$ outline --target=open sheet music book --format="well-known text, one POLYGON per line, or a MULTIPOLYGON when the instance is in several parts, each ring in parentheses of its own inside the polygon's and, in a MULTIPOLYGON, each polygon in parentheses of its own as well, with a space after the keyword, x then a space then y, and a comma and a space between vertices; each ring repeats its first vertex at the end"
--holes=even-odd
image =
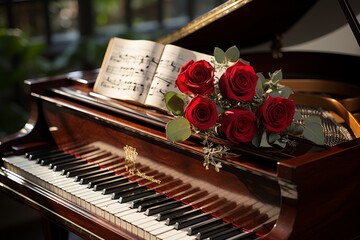
POLYGON ((110 40, 93 90, 97 93, 108 97, 123 100, 132 101, 136 103, 153 107, 167 111, 164 101, 164 94, 168 91, 179 91, 175 85, 175 81, 182 65, 183 65, 191 59, 195 61, 202 59, 210 61, 211 56, 172 45, 165 45, 147 40, 129 40, 114 37, 110 40))

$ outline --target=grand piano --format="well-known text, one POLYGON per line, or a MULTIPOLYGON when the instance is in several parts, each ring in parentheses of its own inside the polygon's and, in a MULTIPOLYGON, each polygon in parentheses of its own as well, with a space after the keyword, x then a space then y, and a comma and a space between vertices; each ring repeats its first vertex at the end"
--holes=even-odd
MULTIPOLYGON (((347 81, 344 76, 331 71, 326 78, 322 76, 326 71, 314 72, 308 60, 303 69, 294 67, 299 61, 313 55, 289 54, 274 62, 277 68, 282 68, 287 79, 283 80, 294 90, 297 107, 305 110, 305 114, 327 113, 323 121, 326 145, 319 146, 298 138, 298 146, 285 152, 275 148, 258 150, 248 145, 235 146, 220 139, 212 139, 229 146, 235 154, 218 159, 223 166, 218 173, 212 169, 206 170, 203 165, 203 151, 199 136, 195 134, 185 142, 175 143, 166 140, 165 125, 172 117, 155 110, 94 94, 92 90, 98 71, 77 71, 58 76, 26 80, 24 83, 31 107, 30 118, 23 128, 16 133, 0 140, 1 171, 0 176, 0 190, 40 212, 44 220, 44 232, 46 239, 65 239, 66 229, 86 239, 354 239, 360 236, 359 218, 360 214, 360 126, 356 117, 359 112, 360 86, 347 81), (137 156, 133 166, 145 174, 141 176, 129 171, 127 161, 129 156, 137 156)), ((275 38, 277 33, 284 32, 313 5, 315 1, 229 1, 210 11, 181 29, 159 40, 164 43, 170 43, 208 53, 215 46, 224 47, 236 44, 245 46, 260 39, 275 38), (254 29, 261 29, 242 42, 243 33, 251 30, 241 28, 234 32, 220 32, 224 25, 251 18, 254 29), (282 21, 274 11, 268 11, 270 6, 285 13, 286 21, 282 21), (255 9, 261 12, 256 15, 250 14, 255 9), (207 41, 209 34, 216 39, 207 41)), ((258 65, 256 69, 263 71, 273 71, 268 61, 270 55, 249 54, 243 57, 258 65)), ((360 62, 358 57, 335 55, 335 59, 345 61, 348 75, 356 72, 355 65, 360 62)), ((322 57, 314 53, 314 59, 322 57)), ((333 59, 326 54, 325 60, 333 59)))

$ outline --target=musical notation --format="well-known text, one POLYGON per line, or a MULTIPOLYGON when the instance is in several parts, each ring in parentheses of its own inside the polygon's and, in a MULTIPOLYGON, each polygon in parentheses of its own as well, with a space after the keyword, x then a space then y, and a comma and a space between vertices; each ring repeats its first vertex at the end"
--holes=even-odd
POLYGON ((209 55, 198 53, 179 47, 172 45, 165 45, 150 41, 115 39, 109 44, 110 49, 106 54, 94 91, 101 93, 109 97, 126 100, 132 100, 147 105, 151 105, 159 108, 166 109, 164 101, 164 94, 168 91, 178 91, 175 82, 178 74, 181 68, 187 61, 191 60, 207 59, 209 55))

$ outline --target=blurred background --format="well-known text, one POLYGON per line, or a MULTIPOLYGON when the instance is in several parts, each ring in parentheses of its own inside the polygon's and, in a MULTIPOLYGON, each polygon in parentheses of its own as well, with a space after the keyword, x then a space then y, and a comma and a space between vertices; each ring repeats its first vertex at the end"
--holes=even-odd
POLYGON ((99 0, 0 0, 0 138, 18 130, 23 126, 28 117, 28 110, 22 92, 22 84, 25 79, 59 74, 75 70, 82 70, 99 68, 109 38, 115 36, 132 39, 147 39, 154 40, 184 25, 188 22, 225 1, 216 0, 99 0))
MULTIPOLYGON (((204 13, 225 2, 224 0, 0 0, 0 138, 16 132, 23 127, 29 116, 29 110, 23 90, 23 81, 30 78, 37 78, 65 73, 77 70, 83 70, 99 68, 110 37, 117 36, 122 38, 155 40, 162 36, 172 32, 204 13)), ((339 53, 349 55, 360 56, 360 49, 341 9, 337 0, 319 0, 288 32, 284 33, 282 44, 284 51, 313 51, 339 53)), ((25 234, 27 239, 41 239, 41 225, 40 216, 32 210, 20 205, 0 192, 0 211, 2 215, 0 223, 0 229, 3 239, 23 239, 25 234)), ((260 45, 240 50, 246 52, 269 51, 271 46, 271 42, 266 42, 260 45)), ((360 18, 360 0, 349 0, 355 14, 360 18)), ((359 83, 358 77, 354 76, 355 81, 359 83)))

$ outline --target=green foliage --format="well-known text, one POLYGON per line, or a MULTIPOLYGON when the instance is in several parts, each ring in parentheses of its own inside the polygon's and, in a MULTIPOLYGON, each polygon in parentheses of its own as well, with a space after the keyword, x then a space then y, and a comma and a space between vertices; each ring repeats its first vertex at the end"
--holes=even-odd
POLYGON ((305 138, 317 144, 322 145, 323 145, 325 141, 325 137, 324 135, 322 126, 321 122, 322 122, 320 117, 316 116, 310 116, 304 119, 304 129, 303 133, 304 137, 305 138))
POLYGON ((230 48, 226 50, 225 55, 226 57, 230 62, 234 62, 238 60, 240 56, 240 52, 238 48, 235 46, 234 46, 230 47, 230 48))
POLYGON ((25 79, 34 76, 39 72, 43 72, 43 69, 47 69, 48 65, 46 61, 42 56, 45 49, 44 43, 31 42, 25 33, 18 29, 0 29, 0 75, 2 79, 0 82, 0 91, 18 84, 21 84, 25 79))
POLYGON ((227 64, 229 62, 233 62, 237 61, 240 57, 240 53, 239 49, 235 46, 228 48, 225 53, 222 49, 221 49, 217 47, 214 48, 214 57, 217 63, 223 64, 227 64))
POLYGON ((171 91, 170 91, 165 94, 165 102, 166 106, 170 113, 176 116, 180 116, 183 115, 185 103, 184 98, 185 98, 184 95, 171 91))
POLYGON ((291 97, 290 96, 293 92, 290 88, 286 86, 282 86, 282 87, 274 89, 273 88, 270 94, 273 98, 278 97, 287 98, 291 97))
POLYGON ((275 71, 273 74, 269 75, 271 76, 270 82, 271 81, 272 84, 276 84, 283 78, 282 71, 280 70, 275 71))
POLYGON ((215 47, 214 52, 214 57, 216 61, 216 62, 221 63, 225 63, 225 52, 221 49, 217 47, 215 47))
POLYGON ((322 145, 325 143, 325 138, 322 125, 322 121, 320 117, 318 116, 309 116, 303 119, 302 118, 300 113, 299 112, 295 112, 294 119, 293 123, 286 129, 290 134, 297 136, 301 136, 301 135, 306 139, 315 143, 315 144, 322 145), (299 122, 302 119, 301 125, 299 122))
POLYGON ((186 118, 182 117, 178 117, 173 120, 168 122, 166 126, 166 135, 167 139, 173 142, 178 142, 183 141, 190 137, 191 133, 191 127, 189 122, 186 118))
POLYGON ((28 117, 27 103, 25 99, 25 95, 22 90, 23 82, 26 79, 38 76, 38 75, 47 71, 50 67, 49 62, 42 56, 45 50, 45 45, 41 43, 31 41, 29 37, 22 31, 18 29, 0 29, 0 113, 0 136, 4 136, 17 131, 24 125, 28 117))
POLYGON ((316 123, 312 122, 314 123, 310 123, 304 126, 304 131, 303 133, 305 138, 317 144, 322 145, 324 144, 325 138, 324 140, 324 135, 322 131, 322 127, 320 124, 316 123))

